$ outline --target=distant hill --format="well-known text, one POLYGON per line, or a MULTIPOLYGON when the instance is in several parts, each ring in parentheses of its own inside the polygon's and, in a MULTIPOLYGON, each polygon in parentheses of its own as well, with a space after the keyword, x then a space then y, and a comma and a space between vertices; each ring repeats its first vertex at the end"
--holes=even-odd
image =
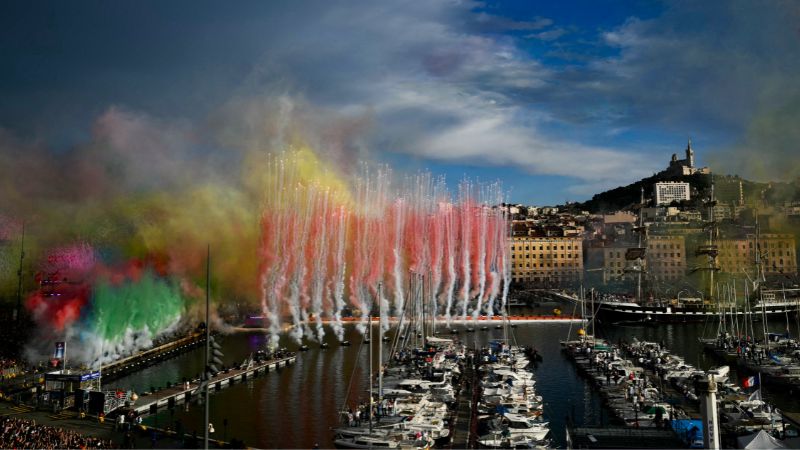
MULTIPOLYGON (((745 204, 750 205, 758 203, 778 206, 788 202, 800 202, 800 179, 787 182, 757 182, 744 179, 736 175, 707 175, 698 173, 693 175, 683 176, 667 176, 659 174, 640 180, 629 185, 615 188, 595 195, 587 202, 570 204, 565 208, 572 210, 587 211, 594 213, 608 213, 625 209, 630 209, 639 203, 641 186, 645 186, 645 199, 653 197, 653 186, 656 182, 669 181, 682 181, 690 183, 694 195, 706 195, 711 183, 712 176, 715 189, 715 197, 718 201, 729 204, 737 204, 739 200, 741 182, 741 191, 745 204)), ((693 197, 693 202, 701 200, 693 197)))
POLYGON ((644 187, 646 199, 652 197, 653 186, 656 182, 665 181, 684 181, 689 182, 693 189, 702 192, 710 185, 710 176, 701 174, 697 174, 685 176, 666 177, 662 175, 656 174, 656 175, 646 178, 625 186, 615 188, 595 195, 588 201, 581 203, 570 204, 569 207, 594 213, 608 213, 625 209, 632 209, 632 206, 638 204, 640 200, 641 188, 644 187))

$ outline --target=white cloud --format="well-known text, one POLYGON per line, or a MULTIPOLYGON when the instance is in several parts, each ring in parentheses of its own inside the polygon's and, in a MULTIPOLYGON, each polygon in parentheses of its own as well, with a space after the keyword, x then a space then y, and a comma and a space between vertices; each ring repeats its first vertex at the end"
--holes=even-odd
MULTIPOLYGON (((625 170, 632 162, 647 166, 645 159, 630 152, 584 144, 546 133, 553 119, 547 111, 530 105, 533 99, 550 88, 558 74, 520 49, 513 38, 483 30, 539 30, 552 25, 552 20, 540 17, 527 21, 516 21, 473 11, 477 4, 432 1, 419 8, 406 8, 395 2, 346 3, 318 17, 309 17, 308 22, 292 26, 292 33, 282 34, 267 54, 266 71, 283 73, 311 104, 352 114, 367 113, 372 117, 368 143, 372 148, 453 163, 513 167, 533 174, 564 175, 585 180, 612 180, 628 183, 636 174, 625 170)), ((557 39, 563 30, 542 31, 541 39, 557 39)))
POLYGON ((562 28, 554 28, 554 29, 526 35, 525 37, 529 39, 537 39, 543 41, 554 41, 567 34, 566 30, 562 28))

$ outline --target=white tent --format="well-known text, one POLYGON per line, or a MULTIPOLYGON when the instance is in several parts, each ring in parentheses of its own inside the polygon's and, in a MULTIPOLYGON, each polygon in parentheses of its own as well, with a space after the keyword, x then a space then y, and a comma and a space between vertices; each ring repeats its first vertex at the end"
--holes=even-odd
POLYGON ((763 430, 758 431, 760 432, 749 435, 743 436, 737 438, 737 447, 741 449, 760 450, 781 449, 788 448, 783 442, 775 438, 765 431, 763 430))

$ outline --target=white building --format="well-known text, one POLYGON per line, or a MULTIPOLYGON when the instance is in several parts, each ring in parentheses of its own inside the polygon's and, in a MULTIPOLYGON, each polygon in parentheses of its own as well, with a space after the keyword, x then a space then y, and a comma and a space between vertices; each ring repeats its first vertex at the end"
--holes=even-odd
POLYGON ((668 205, 675 201, 690 200, 690 184, 686 182, 656 182, 654 189, 655 193, 656 205, 668 205))

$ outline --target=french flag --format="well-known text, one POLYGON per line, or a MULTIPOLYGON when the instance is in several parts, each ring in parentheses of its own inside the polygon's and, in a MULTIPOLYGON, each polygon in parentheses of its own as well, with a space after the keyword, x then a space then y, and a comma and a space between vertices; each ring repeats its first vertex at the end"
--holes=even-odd
POLYGON ((743 379, 743 387, 748 388, 753 387, 758 385, 758 378, 754 376, 750 376, 743 379))

